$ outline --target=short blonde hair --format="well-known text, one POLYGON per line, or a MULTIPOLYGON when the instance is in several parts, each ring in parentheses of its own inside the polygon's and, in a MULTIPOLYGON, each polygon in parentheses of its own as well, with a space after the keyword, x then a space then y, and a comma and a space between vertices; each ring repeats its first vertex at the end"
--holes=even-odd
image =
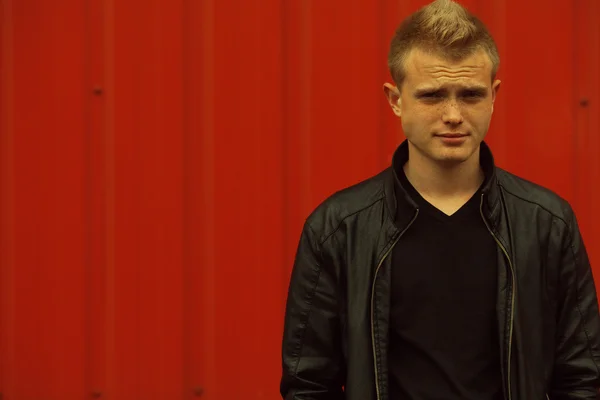
POLYGON ((396 85, 400 86, 405 78, 404 64, 409 53, 414 48, 432 51, 443 56, 456 60, 462 59, 481 49, 485 50, 492 62, 492 81, 495 76, 499 67, 500 60, 496 44, 484 24, 461 5, 451 0, 437 0, 420 9, 405 19, 397 29, 391 43, 388 59, 388 67, 396 85))

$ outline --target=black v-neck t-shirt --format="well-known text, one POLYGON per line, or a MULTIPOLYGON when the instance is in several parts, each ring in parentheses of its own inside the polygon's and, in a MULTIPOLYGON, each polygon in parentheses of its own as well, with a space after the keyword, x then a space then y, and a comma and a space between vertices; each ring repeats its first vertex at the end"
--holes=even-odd
POLYGON ((499 400, 503 398, 496 305, 497 293, 497 245, 486 227, 479 210, 481 195, 481 189, 461 208, 449 217, 426 201, 412 186, 401 167, 397 174, 402 187, 419 207, 419 215, 394 248, 392 252, 389 373, 390 400, 499 400))

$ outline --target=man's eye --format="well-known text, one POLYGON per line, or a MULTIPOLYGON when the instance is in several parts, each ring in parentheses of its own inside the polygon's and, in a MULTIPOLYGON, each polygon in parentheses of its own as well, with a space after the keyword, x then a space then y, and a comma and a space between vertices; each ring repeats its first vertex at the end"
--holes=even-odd
POLYGON ((482 93, 479 91, 467 91, 463 93, 463 97, 470 98, 478 98, 483 97, 483 93, 482 93))
POLYGON ((428 99, 434 98, 438 98, 442 97, 442 94, 439 92, 427 92, 429 93, 425 93, 421 96, 424 98, 430 98, 428 99))

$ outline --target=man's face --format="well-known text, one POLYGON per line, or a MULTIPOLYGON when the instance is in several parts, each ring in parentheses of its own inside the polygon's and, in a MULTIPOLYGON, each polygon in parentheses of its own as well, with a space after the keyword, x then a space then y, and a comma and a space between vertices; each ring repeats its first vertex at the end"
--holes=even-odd
POLYGON ((492 114, 494 101, 501 81, 491 82, 492 63, 484 50, 480 50, 460 61, 454 61, 415 48, 410 52, 405 64, 405 78, 401 87, 397 88, 390 84, 385 84, 384 89, 395 114, 401 118, 402 126, 411 148, 433 161, 451 165, 463 162, 475 154, 479 154, 478 149, 488 130, 492 114))

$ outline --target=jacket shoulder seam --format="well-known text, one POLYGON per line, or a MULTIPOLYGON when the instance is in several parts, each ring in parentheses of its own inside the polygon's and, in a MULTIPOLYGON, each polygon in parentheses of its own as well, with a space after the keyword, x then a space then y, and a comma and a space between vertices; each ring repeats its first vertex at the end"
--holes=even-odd
POLYGON ((509 190, 501 183, 499 183, 499 186, 507 193, 519 199, 528 203, 533 204, 539 207, 555 218, 563 222, 567 228, 568 230, 569 226, 567 222, 563 217, 558 215, 550 210, 539 203, 523 197, 509 190))
MULTIPOLYGON (((349 214, 342 217, 334 229, 329 233, 323 236, 319 241, 319 245, 321 246, 332 236, 339 230, 345 220, 373 206, 385 198, 380 196, 371 203, 349 214)), ((311 229, 312 231, 312 226, 311 229)))

